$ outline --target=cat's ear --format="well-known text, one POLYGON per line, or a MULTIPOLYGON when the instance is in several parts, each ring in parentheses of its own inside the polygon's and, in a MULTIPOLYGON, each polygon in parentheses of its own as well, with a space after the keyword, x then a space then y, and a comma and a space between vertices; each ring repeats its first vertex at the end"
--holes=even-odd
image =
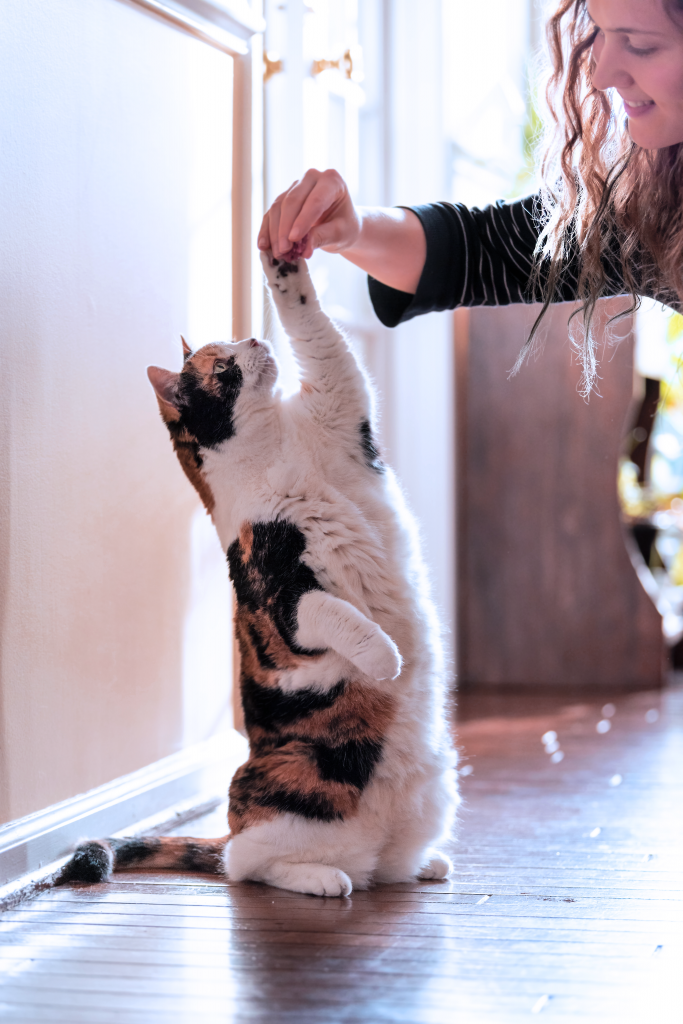
POLYGON ((161 414, 165 422, 176 422, 180 417, 177 394, 179 374, 154 366, 148 366, 147 371, 148 377, 156 393, 161 414))
POLYGON ((185 363, 192 355, 192 351, 189 346, 184 337, 181 335, 182 348, 183 354, 183 359, 185 363))

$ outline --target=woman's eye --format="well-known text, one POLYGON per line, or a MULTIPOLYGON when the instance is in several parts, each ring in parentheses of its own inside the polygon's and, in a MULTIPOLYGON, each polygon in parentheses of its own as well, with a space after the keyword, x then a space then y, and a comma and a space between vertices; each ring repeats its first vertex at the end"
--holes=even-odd
POLYGON ((625 47, 628 52, 634 55, 639 56, 648 56, 655 53, 657 51, 657 47, 645 48, 638 48, 634 46, 629 42, 627 42, 625 47))
POLYGON ((223 361, 215 361, 214 366, 213 373, 219 373, 224 372, 227 368, 227 363, 223 361))

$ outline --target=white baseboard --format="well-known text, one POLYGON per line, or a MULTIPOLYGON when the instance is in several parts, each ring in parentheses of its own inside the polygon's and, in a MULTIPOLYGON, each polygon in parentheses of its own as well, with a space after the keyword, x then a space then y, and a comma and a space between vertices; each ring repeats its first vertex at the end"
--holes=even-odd
POLYGON ((101 786, 0 827, 0 901, 18 890, 38 883, 62 867, 79 839, 121 834, 140 834, 213 799, 225 799, 230 779, 236 768, 246 759, 248 748, 246 739, 233 729, 101 786))

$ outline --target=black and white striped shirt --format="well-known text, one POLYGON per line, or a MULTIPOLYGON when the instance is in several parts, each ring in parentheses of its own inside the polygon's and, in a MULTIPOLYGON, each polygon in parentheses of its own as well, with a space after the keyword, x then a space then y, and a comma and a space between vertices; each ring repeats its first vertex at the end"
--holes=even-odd
MULTIPOLYGON (((415 296, 399 291, 369 278, 370 296, 377 316, 385 326, 393 327, 418 315, 465 306, 493 306, 541 301, 539 290, 534 293, 530 281, 539 229, 533 212, 539 208, 539 196, 534 195, 509 203, 501 201, 481 209, 443 202, 411 207, 422 223, 427 241, 426 261, 415 296)), ((580 255, 576 249, 570 249, 555 293, 554 302, 575 301, 577 297, 580 255)), ((606 276, 604 296, 622 295, 626 291, 617 250, 603 260, 606 276)), ((648 294, 675 308, 679 306, 677 296, 670 292, 653 295, 644 289, 643 294, 648 294)), ((633 277, 638 281, 637 268, 633 277)))

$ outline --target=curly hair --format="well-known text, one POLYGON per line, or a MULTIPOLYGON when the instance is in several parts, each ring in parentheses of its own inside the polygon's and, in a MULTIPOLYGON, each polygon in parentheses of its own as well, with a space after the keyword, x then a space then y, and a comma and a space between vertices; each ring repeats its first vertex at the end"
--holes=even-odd
MULTIPOLYGON (((683 143, 656 150, 641 149, 629 136, 628 123, 615 114, 608 94, 595 88, 591 81, 595 65, 591 49, 599 31, 589 16, 585 0, 562 0, 547 24, 547 35, 552 71, 546 90, 549 119, 541 170, 543 182, 539 215, 542 228, 536 254, 534 291, 544 299, 542 307, 519 362, 528 354, 541 322, 556 293, 570 253, 579 256, 578 295, 583 316, 583 329, 573 336, 583 364, 582 392, 587 395, 595 384, 597 364, 592 325, 597 300, 605 293, 607 270, 616 260, 632 302, 613 319, 618 319, 637 310, 641 293, 674 295, 683 306, 683 143)), ((662 0, 664 8, 674 24, 683 29, 683 0, 662 0)))

